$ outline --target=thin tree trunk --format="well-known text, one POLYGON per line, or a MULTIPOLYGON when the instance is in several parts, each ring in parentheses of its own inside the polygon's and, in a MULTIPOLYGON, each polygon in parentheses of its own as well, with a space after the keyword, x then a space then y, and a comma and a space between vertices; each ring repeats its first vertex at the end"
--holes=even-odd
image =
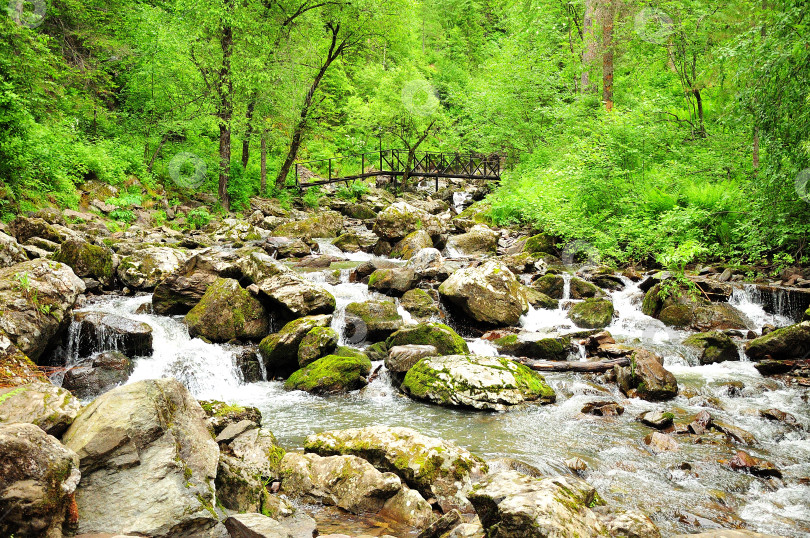
POLYGON ((248 103, 246 114, 246 122, 247 122, 245 134, 242 143, 242 168, 246 170, 249 159, 250 149, 250 145, 253 129, 252 118, 255 106, 255 98, 248 103))
POLYGON ((698 117, 699 125, 699 134, 701 137, 705 137, 707 133, 705 128, 704 121, 704 112, 702 98, 700 90, 696 88, 693 90, 693 94, 696 100, 698 117))
POLYGON ((589 71, 593 65, 597 52, 597 48, 593 29, 594 27, 593 21, 595 11, 594 4, 596 0, 586 0, 585 5, 585 12, 583 20, 583 32, 584 50, 582 56, 582 63, 583 71, 581 77, 581 89, 582 93, 588 93, 593 91, 591 84, 589 71))
POLYGON ((261 137, 261 151, 260 160, 261 164, 260 181, 260 191, 262 195, 266 194, 267 190, 266 184, 267 174, 267 169, 266 165, 267 157, 267 143, 266 138, 267 134, 267 130, 263 130, 261 137))
POLYGON ((233 45, 233 30, 231 26, 225 26, 222 31, 220 41, 223 57, 218 81, 219 85, 218 92, 220 100, 218 114, 220 135, 219 146, 220 161, 219 166, 219 176, 218 195, 223 208, 230 210, 228 187, 230 175, 231 149, 231 126, 233 111, 233 104, 232 100, 233 86, 231 68, 231 60, 233 45))
POLYGON ((613 32, 614 19, 615 11, 614 0, 605 0, 604 18, 602 22, 603 38, 603 100, 608 111, 613 110, 614 100, 613 90, 614 68, 614 55, 613 32))
POLYGON ((151 174, 153 167, 154 163, 157 157, 168 138, 168 132, 162 136, 161 140, 152 155, 150 160, 148 164, 147 171, 151 174))

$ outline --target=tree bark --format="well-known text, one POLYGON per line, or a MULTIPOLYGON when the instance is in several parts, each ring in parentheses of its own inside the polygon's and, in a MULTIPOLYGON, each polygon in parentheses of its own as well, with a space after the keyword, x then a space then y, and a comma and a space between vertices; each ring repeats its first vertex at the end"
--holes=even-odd
POLYGON ((247 106, 246 117, 246 126, 245 135, 242 142, 242 157, 241 161, 243 169, 246 169, 249 161, 250 145, 253 129, 252 119, 256 101, 254 97, 247 106))
POLYGON ((597 46, 594 35, 593 24, 595 9, 594 4, 597 0, 586 0, 585 5, 585 12, 583 20, 583 34, 584 50, 582 56, 582 63, 583 69, 581 77, 581 89, 582 93, 588 93, 593 91, 591 84, 590 75, 589 71, 593 65, 597 54, 597 46))
MULTIPOLYGON (((222 52, 222 63, 218 79, 218 95, 220 100, 217 113, 220 133, 219 146, 219 153, 220 157, 218 195, 223 208, 230 211, 230 204, 228 192, 228 187, 230 175, 231 147, 231 126, 233 111, 233 104, 232 100, 233 86, 231 67, 231 60, 233 45, 233 28, 227 24, 222 30, 220 41, 222 52)), ((226 5, 230 6, 231 2, 226 0, 226 5)))
POLYGON ((614 72, 614 53, 613 30, 615 11, 614 0, 605 0, 605 6, 603 12, 602 28, 603 34, 603 99, 607 111, 612 111, 614 104, 613 86, 614 72))

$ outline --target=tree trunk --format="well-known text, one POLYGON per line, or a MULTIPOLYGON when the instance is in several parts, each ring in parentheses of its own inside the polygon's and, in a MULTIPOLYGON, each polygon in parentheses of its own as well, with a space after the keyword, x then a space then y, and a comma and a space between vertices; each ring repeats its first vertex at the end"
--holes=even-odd
POLYGON ((245 135, 242 142, 242 168, 246 170, 249 159, 250 149, 250 143, 253 131, 252 117, 255 105, 255 99, 252 99, 247 106, 246 117, 246 126, 245 135))
POLYGON ((593 22, 595 9, 594 4, 596 0, 586 0, 585 5, 585 12, 583 20, 583 34, 584 50, 582 56, 582 65, 583 69, 581 77, 581 89, 582 93, 588 93, 593 91, 591 84, 589 71, 593 65, 596 58, 597 48, 593 29, 594 27, 593 22))
POLYGON ((260 182, 260 191, 262 195, 266 194, 267 190, 266 184, 267 174, 266 162, 267 160, 267 141, 266 143, 267 130, 263 130, 261 137, 261 152, 260 159, 261 163, 260 182))
POLYGON ((613 96, 614 62, 613 28, 615 11, 614 0, 605 0, 605 7, 603 11, 602 29, 603 33, 603 98, 607 111, 611 111, 614 105, 613 96))
POLYGON ((147 171, 150 173, 152 172, 154 163, 157 157, 168 138, 168 132, 162 136, 161 140, 152 155, 147 167, 147 171))
POLYGON ((699 130, 698 134, 702 137, 706 137, 706 132, 704 122, 704 114, 702 98, 700 90, 696 88, 697 89, 693 89, 693 94, 696 100, 698 117, 699 130))
POLYGON ((223 56, 218 81, 218 92, 220 101, 218 109, 219 128, 220 132, 219 149, 220 156, 218 193, 221 205, 225 210, 230 210, 228 187, 230 173, 231 151, 231 126, 233 111, 233 104, 232 100, 233 86, 231 74, 231 58, 233 46, 233 30, 231 26, 225 26, 222 31, 220 42, 223 56))

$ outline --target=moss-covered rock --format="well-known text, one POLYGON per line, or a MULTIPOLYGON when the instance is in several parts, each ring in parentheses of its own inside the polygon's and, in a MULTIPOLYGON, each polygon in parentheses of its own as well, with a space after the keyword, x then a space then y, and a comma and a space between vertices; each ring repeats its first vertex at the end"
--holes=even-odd
POLYGON ((714 303, 710 302, 695 292, 668 279, 663 282, 656 284, 646 292, 642 305, 642 313, 657 318, 667 325, 680 328, 688 328, 698 331, 707 331, 733 329, 747 329, 752 325, 739 310, 727 303, 714 303))
POLYGON ((606 299, 586 299, 584 302, 573 304, 567 316, 580 327, 592 329, 600 329, 606 327, 611 323, 614 312, 614 308, 612 302, 606 299))
POLYGON ((435 347, 439 355, 457 355, 469 353, 468 344, 452 328, 440 323, 421 323, 414 325, 408 325, 403 327, 388 338, 386 344, 388 348, 406 345, 429 345, 435 347))
POLYGON ((451 236, 447 242, 446 249, 449 256, 479 256, 492 255, 496 254, 499 235, 494 231, 484 225, 474 225, 467 233, 451 236))
POLYGON ((381 239, 389 241, 397 241, 418 230, 422 230, 432 237, 444 233, 445 227, 436 216, 403 202, 397 202, 389 206, 378 215, 373 230, 381 239))
POLYGON ((107 351, 96 354, 91 358, 70 369, 65 375, 61 386, 82 399, 93 397, 103 393, 125 382, 134 370, 134 364, 125 354, 115 351, 107 351))
POLYGON ((396 304, 390 301, 368 301, 361 303, 350 303, 346 308, 346 326, 348 339, 355 344, 365 340, 376 341, 385 339, 401 327, 403 321, 397 310, 396 304))
POLYGON ((154 289, 161 280, 177 270, 189 257, 187 253, 181 249, 169 247, 149 247, 136 251, 122 259, 117 269, 118 278, 127 286, 137 289, 150 290, 154 289))
POLYGON ((572 299, 581 299, 599 297, 603 297, 604 295, 600 288, 593 284, 577 277, 572 277, 570 284, 570 294, 572 299))
POLYGON ((409 268, 382 268, 376 270, 370 275, 368 285, 370 289, 387 295, 398 297, 414 287, 418 281, 415 271, 409 268))
POLYGON ((439 291, 441 295, 459 308, 472 319, 485 325, 508 326, 517 324, 521 316, 528 311, 529 305, 520 283, 507 267, 498 261, 490 260, 479 266, 458 270, 440 285, 439 291))
POLYGON ((208 419, 209 424, 211 425, 216 435, 219 435, 227 426, 245 421, 253 422, 257 428, 261 426, 262 416, 258 408, 232 403, 228 403, 217 400, 203 400, 199 402, 208 419))
POLYGON ((543 254, 549 254, 554 252, 555 248, 555 241, 553 237, 543 233, 527 238, 523 251, 534 255, 543 254))
POLYGON ((418 320, 426 320, 440 316, 440 311, 438 306, 429 293, 421 289, 417 288, 406 291, 400 301, 400 305, 415 318, 418 320))
POLYGON ((809 321, 810 321, 810 308, 808 308, 804 313, 802 317, 802 322, 809 321))
POLYGON ((775 330, 766 335, 752 340, 746 344, 745 353, 752 361, 760 361, 768 359, 781 360, 806 358, 810 350, 810 322, 803 322, 798 324, 775 330))
POLYGON ((651 401, 661 401, 673 398, 678 395, 678 385, 675 376, 663 367, 663 359, 648 351, 641 349, 637 349, 631 354, 629 367, 614 366, 614 370, 617 384, 622 392, 629 397, 637 397, 651 401))
POLYGON ((411 258, 423 248, 431 248, 434 246, 430 235, 424 230, 418 230, 409 234, 395 245, 391 253, 392 257, 407 259, 411 258))
POLYGON ((237 280, 220 278, 209 286, 201 300, 184 318, 192 337, 201 336, 213 342, 226 342, 233 339, 262 339, 268 332, 268 315, 263 305, 246 290, 240 286, 237 280))
POLYGON ((528 401, 554 402, 556 398, 554 391, 545 382, 543 377, 525 366, 505 358, 452 355, 453 356, 433 357, 423 359, 409 369, 402 383, 401 389, 411 397, 445 406, 465 407, 486 410, 504 410, 512 406, 528 401))
POLYGON ((108 287, 112 285, 115 276, 114 255, 113 251, 107 247, 95 245, 80 239, 69 239, 62 244, 54 256, 55 260, 64 263, 72 268, 77 276, 95 278, 108 287))
POLYGON ((556 310, 559 306, 559 301, 550 297, 544 293, 532 287, 524 286, 523 289, 529 303, 532 307, 537 308, 551 310, 556 310))
POLYGON ((553 299, 562 299, 564 294, 564 279, 561 275, 553 274, 546 274, 533 282, 532 287, 538 291, 553 299))
POLYGON ((78 414, 81 407, 80 402, 67 390, 53 385, 49 382, 36 382, 31 384, 10 388, 0 388, 0 424, 21 422, 34 424, 50 435, 58 437, 65 432, 78 414))
POLYGON ((699 354, 698 357, 701 365, 709 364, 727 361, 736 361, 740 360, 739 352, 735 343, 728 335, 717 331, 702 333, 691 335, 684 340, 683 344, 697 349, 699 354))
POLYGON ((286 390, 301 390, 315 394, 342 393, 361 388, 367 384, 367 377, 371 370, 371 363, 367 358, 347 357, 342 357, 335 355, 329 355, 315 361, 290 375, 285 384, 286 390))
POLYGON ((286 324, 278 333, 272 334, 263 339, 259 346, 260 355, 265 364, 268 377, 285 377, 299 368, 298 361, 298 353, 300 345, 307 334, 315 327, 329 327, 333 316, 325 315, 302 317, 286 324))
POLYGON ((322 211, 316 216, 303 220, 286 223, 278 227, 274 230, 274 235, 293 238, 299 238, 309 241, 313 238, 333 238, 338 236, 343 229, 344 224, 342 215, 333 211, 322 211))
POLYGON ((543 360, 566 360, 571 347, 571 337, 553 334, 523 331, 517 334, 505 335, 492 341, 500 353, 543 360))
POLYGON ((330 327, 315 327, 307 333, 299 346, 298 353, 298 364, 301 369, 318 359, 334 352, 337 346, 338 340, 338 335, 336 331, 330 327))
POLYGON ((10 338, 0 329, 0 387, 11 387, 28 384, 32 382, 44 382, 48 379, 33 361, 32 361, 14 345, 10 338))
POLYGON ((28 261, 28 257, 23 247, 12 237, 0 231, 0 268, 7 267, 21 262, 28 261))
POLYGON ((371 233, 365 234, 361 234, 354 231, 350 231, 339 236, 332 243, 333 245, 339 248, 344 252, 354 253, 357 252, 369 252, 374 245, 378 240, 377 236, 371 233))

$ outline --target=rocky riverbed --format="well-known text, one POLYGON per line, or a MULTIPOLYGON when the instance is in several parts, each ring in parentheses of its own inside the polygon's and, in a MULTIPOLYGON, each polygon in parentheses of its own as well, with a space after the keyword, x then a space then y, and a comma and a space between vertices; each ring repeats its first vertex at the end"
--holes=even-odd
POLYGON ((456 204, 483 196, 473 187, 462 197, 452 191, 407 193, 399 198, 374 188, 352 204, 334 197, 317 212, 284 208, 274 200, 254 199, 246 216, 215 220, 202 230, 180 231, 182 207, 173 226, 152 227, 146 218, 123 231, 111 232, 100 212, 45 211, 16 218, 0 232, 0 535, 57 537, 77 535, 190 536, 404 536, 437 537, 586 536, 647 537, 705 533, 709 536, 806 536, 810 531, 810 416, 808 378, 810 292, 799 272, 778 282, 747 283, 730 269, 699 266, 685 275, 600 265, 582 244, 567 245, 536 230, 501 229, 488 225, 477 204, 466 209, 456 204))

